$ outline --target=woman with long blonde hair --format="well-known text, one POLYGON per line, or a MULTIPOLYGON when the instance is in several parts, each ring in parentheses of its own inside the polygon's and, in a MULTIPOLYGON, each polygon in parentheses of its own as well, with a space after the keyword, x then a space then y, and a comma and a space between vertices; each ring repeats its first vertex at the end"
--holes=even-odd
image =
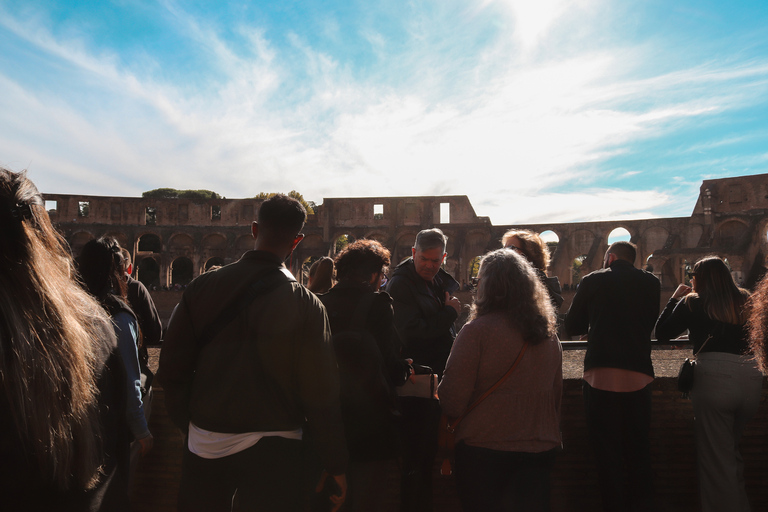
POLYGON ((26 175, 0 168, 0 508, 7 510, 96 510, 105 496, 112 465, 106 452, 111 447, 105 431, 119 425, 119 420, 99 410, 104 403, 99 384, 103 386, 110 399, 119 402, 121 380, 114 380, 109 368, 119 362, 114 334, 105 312, 75 281, 72 260, 62 239, 51 224, 41 195, 26 175))
POLYGON ((738 447, 745 425, 757 412, 761 394, 762 378, 750 353, 746 325, 746 304, 750 293, 736 285, 725 262, 716 256, 708 256, 694 263, 691 275, 691 286, 679 285, 658 320, 656 326, 656 336, 661 343, 681 335, 687 328, 697 362, 691 398, 694 412, 701 508, 704 512, 728 510, 736 512, 751 510, 744 485, 743 462, 738 447))

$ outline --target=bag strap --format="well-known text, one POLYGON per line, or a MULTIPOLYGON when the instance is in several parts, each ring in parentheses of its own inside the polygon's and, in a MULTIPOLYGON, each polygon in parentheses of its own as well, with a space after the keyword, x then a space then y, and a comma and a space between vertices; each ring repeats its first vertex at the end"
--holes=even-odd
POLYGON ((269 268, 260 272, 255 278, 255 282, 234 298, 224 307, 215 320, 205 327, 196 341, 197 346, 200 350, 213 340, 223 328, 231 322, 260 295, 272 290, 281 284, 296 281, 295 277, 283 266, 269 268))
POLYGON ((475 408, 504 382, 514 371, 520 362, 530 343, 526 340, 520 352, 510 368, 496 383, 487 390, 466 409, 457 419, 452 422, 449 422, 446 427, 449 433, 454 433, 459 423, 475 408))
POLYGON ((709 334, 705 341, 701 346, 698 351, 696 351, 693 355, 693 357, 697 357, 698 353, 702 352, 701 351, 709 340, 713 338, 713 334, 709 334))

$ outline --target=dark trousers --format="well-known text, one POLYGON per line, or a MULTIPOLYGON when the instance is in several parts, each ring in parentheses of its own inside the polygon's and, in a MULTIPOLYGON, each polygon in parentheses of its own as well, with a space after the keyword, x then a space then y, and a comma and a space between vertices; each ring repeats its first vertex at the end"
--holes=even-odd
POLYGON ((408 397, 400 397, 401 419, 401 437, 403 453, 403 459, 401 483, 401 512, 430 512, 432 508, 432 486, 433 470, 438 447, 438 431, 441 413, 438 401, 424 398, 408 397))
POLYGON ((550 511, 550 474, 555 458, 555 450, 539 453, 507 452, 471 446, 459 441, 455 447, 456 475, 457 490, 464 512, 499 512, 503 511, 546 512, 550 511))
POLYGON ((297 510, 301 489, 301 441, 276 437, 264 437, 252 447, 233 455, 218 459, 205 459, 191 453, 185 443, 178 503, 178 512, 196 512, 265 511, 269 512, 280 511, 292 512, 297 510))
POLYGON ((650 385, 643 389, 635 392, 613 392, 596 389, 584 381, 583 390, 586 412, 586 419, 590 442, 594 453, 599 478, 604 511, 654 511, 653 484, 653 473, 651 468, 649 434, 650 429, 651 397, 650 385))

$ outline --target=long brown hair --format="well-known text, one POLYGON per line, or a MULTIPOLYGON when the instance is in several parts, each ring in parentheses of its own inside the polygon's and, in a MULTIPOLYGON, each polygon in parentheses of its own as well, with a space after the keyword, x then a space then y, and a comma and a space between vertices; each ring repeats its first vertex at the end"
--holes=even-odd
POLYGON ((504 312, 509 321, 521 331, 524 337, 534 344, 554 336, 556 329, 556 320, 553 307, 547 293, 532 264, 524 257, 512 250, 504 248, 488 253, 483 258, 480 265, 477 294, 470 313, 470 319, 494 312, 504 312))
POLYGON ((95 378, 95 364, 98 357, 97 338, 114 335, 104 311, 73 279, 74 272, 72 260, 61 237, 51 225, 42 197, 24 172, 18 174, 0 167, 0 371, 2 392, 9 405, 24 449, 39 472, 40 481, 59 489, 90 489, 96 484, 102 459, 95 378))
POLYGON ((753 354, 761 371, 768 373, 768 278, 764 276, 758 284, 753 295, 750 298, 747 304, 749 313, 748 320, 748 324, 750 347, 753 354))
POLYGON ((695 292, 688 295, 685 300, 690 305, 689 298, 698 297, 702 300, 705 311, 710 318, 722 322, 736 325, 745 323, 746 317, 744 306, 749 296, 749 291, 738 287, 735 283, 728 268, 723 260, 716 256, 707 256, 697 261, 694 265, 692 270, 695 277, 695 292))

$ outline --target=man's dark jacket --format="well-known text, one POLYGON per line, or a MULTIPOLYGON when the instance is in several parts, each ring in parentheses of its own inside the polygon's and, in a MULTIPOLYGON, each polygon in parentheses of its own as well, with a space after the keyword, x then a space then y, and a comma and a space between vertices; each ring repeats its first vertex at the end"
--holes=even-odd
POLYGON ((347 458, 339 401, 339 384, 335 358, 331 345, 331 335, 325 309, 315 295, 296 282, 284 283, 254 299, 244 312, 222 329, 216 337, 201 348, 196 343, 200 333, 215 319, 232 298, 241 295, 264 269, 282 269, 280 258, 268 252, 250 250, 239 261, 198 277, 187 288, 169 323, 160 357, 160 376, 164 389, 166 406, 171 419, 179 428, 186 429, 189 421, 206 430, 223 433, 240 433, 308 429, 318 454, 329 472, 336 475, 344 471, 347 458))
POLYGON ((569 336, 588 334, 588 346, 584 362, 584 370, 601 367, 617 368, 640 372, 653 377, 654 373, 651 358, 651 336, 660 308, 660 283, 653 274, 636 268, 626 260, 615 260, 609 267, 592 272, 582 279, 564 322, 564 327, 569 336))
POLYGON ((453 325, 459 315, 454 308, 445 304, 445 293, 453 294, 461 285, 449 274, 441 268, 431 283, 424 280, 416 271, 413 259, 409 258, 396 267, 387 285, 387 291, 394 299, 394 320, 395 326, 404 342, 403 357, 413 359, 414 364, 429 366, 441 377, 455 337, 453 325))

